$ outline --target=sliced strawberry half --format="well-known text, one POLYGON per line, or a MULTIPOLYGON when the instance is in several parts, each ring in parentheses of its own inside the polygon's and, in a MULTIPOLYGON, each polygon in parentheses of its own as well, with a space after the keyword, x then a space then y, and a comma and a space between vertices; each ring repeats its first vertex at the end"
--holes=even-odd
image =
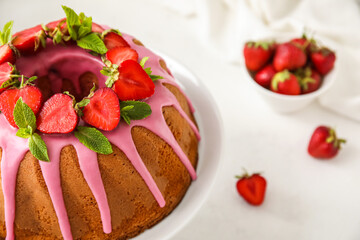
POLYGON ((105 29, 98 24, 93 22, 92 25, 92 32, 98 33, 102 33, 104 30, 105 29))
POLYGON ((14 64, 16 59, 16 57, 13 51, 8 44, 6 44, 1 46, 0 47, 0 64, 7 62, 14 64))
POLYGON ((105 35, 104 40, 105 46, 106 46, 108 50, 110 50, 116 47, 130 47, 130 46, 123 37, 118 34, 114 32, 109 32, 109 33, 105 35))
POLYGON ((18 128, 14 120, 13 112, 17 101, 22 96, 22 100, 31 108, 35 115, 38 113, 41 107, 43 100, 41 92, 37 87, 27 85, 19 89, 9 89, 0 94, 0 110, 5 116, 8 121, 12 126, 18 128))
POLYGON ((1 87, 2 84, 10 79, 13 72, 14 72, 14 68, 10 63, 6 62, 0 65, 0 67, 0 93, 4 91, 5 89, 1 87))
POLYGON ((153 95, 155 90, 155 85, 151 79, 141 66, 140 64, 135 61, 131 60, 126 60, 120 65, 119 72, 119 78, 114 84, 112 88, 116 93, 121 101, 132 100, 136 100, 143 99, 149 97, 153 95))
POLYGON ((133 49, 129 47, 116 47, 107 51, 106 56, 106 58, 112 62, 112 63, 117 65, 120 66, 123 61, 130 60, 137 61, 138 59, 138 53, 133 49))
POLYGON ((54 95, 45 102, 43 107, 41 110, 37 119, 37 126, 38 130, 44 133, 67 133, 72 132, 75 128, 78 122, 78 116, 74 108, 73 99, 69 96, 65 94, 59 93, 54 95))
POLYGON ((60 28, 63 29, 66 27, 66 18, 62 18, 62 19, 57 20, 49 23, 45 26, 51 30, 49 31, 53 31, 60 23, 60 22, 64 22, 63 23, 60 28))
POLYGON ((13 37, 12 44, 22 53, 26 53, 30 54, 34 52, 39 48, 40 44, 40 42, 44 40, 45 35, 44 30, 43 30, 41 25, 37 25, 37 26, 22 31, 14 34, 13 37))
POLYGON ((89 104, 84 107, 82 119, 87 123, 97 128, 102 130, 109 131, 113 130, 118 124, 120 120, 120 107, 119 100, 116 94, 112 89, 108 88, 102 88, 97 90, 91 98, 89 104))

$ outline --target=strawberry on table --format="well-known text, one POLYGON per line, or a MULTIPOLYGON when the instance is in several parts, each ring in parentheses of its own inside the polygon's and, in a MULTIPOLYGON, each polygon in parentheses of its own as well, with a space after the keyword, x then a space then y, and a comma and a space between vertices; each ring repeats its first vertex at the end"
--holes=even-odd
POLYGON ((13 37, 12 43, 20 52, 21 53, 26 54, 30 54, 35 52, 40 46, 40 43, 43 47, 45 45, 45 41, 46 37, 45 33, 41 25, 37 25, 37 26, 22 31, 14 34, 13 37))
POLYGON ((336 58, 336 57, 335 53, 327 48, 323 48, 311 53, 310 57, 313 64, 320 74, 325 75, 328 73, 333 69, 336 58))
POLYGON ((247 172, 245 172, 245 174, 241 176, 237 176, 238 180, 236 184, 236 187, 238 192, 248 203, 252 205, 257 206, 261 205, 263 202, 265 197, 266 187, 267 184, 266 179, 259 174, 258 173, 250 175, 249 176, 247 172))
POLYGON ((155 86, 153 82, 149 76, 144 70, 139 63, 133 60, 127 60, 122 62, 119 68, 119 77, 112 87, 115 92, 118 96, 121 101, 134 100, 138 100, 147 98, 153 95, 155 90, 155 86))
POLYGON ((5 116, 7 120, 13 127, 18 128, 15 122, 13 113, 17 100, 21 97, 24 103, 25 103, 31 108, 35 115, 39 112, 43 101, 41 91, 37 87, 29 85, 25 85, 24 87, 7 89, 2 93, 0 95, 0 110, 5 116))
POLYGON ((111 31, 104 36, 104 40, 105 46, 106 46, 108 50, 110 50, 116 47, 130 47, 130 46, 122 36, 115 32, 111 32, 111 31))
POLYGON ((318 126, 313 133, 308 146, 308 153, 312 156, 316 158, 323 159, 329 159, 335 157, 340 149, 341 149, 341 144, 346 142, 346 140, 337 138, 335 130, 329 127, 325 126, 318 126))
POLYGON ((281 71, 286 69, 290 70, 294 70, 297 68, 303 67, 305 64, 307 60, 306 53, 305 55, 304 51, 293 43, 289 42, 286 43, 280 44, 279 44, 276 49, 273 61, 273 64, 276 71, 281 71))
POLYGON ((117 65, 120 66, 123 61, 129 60, 138 61, 138 53, 133 49, 129 47, 116 47, 109 50, 108 50, 106 54, 106 58, 112 63, 117 65))
POLYGON ((289 70, 284 70, 284 71, 276 73, 273 78, 271 82, 271 90, 277 93, 288 95, 298 95, 301 93, 301 89, 300 85, 296 76, 288 71, 289 70))
POLYGON ((97 128, 102 130, 109 131, 113 130, 118 124, 120 120, 120 106, 118 97, 112 89, 108 88, 102 88, 95 91, 94 95, 90 98, 90 102, 82 110, 83 114, 82 119, 87 123, 97 128))
POLYGON ((247 69, 251 71, 256 71, 263 67, 270 59, 273 53, 275 43, 271 42, 247 42, 244 47, 243 54, 244 54, 245 62, 247 69))
POLYGON ((37 128, 40 132, 47 133, 68 133, 73 131, 77 125, 79 119, 77 113, 74 108, 74 100, 69 96, 65 94, 59 93, 54 95, 45 102, 43 107, 41 110, 37 119, 37 128))
POLYGON ((256 73, 255 78, 254 78, 257 83, 262 86, 266 88, 270 88, 271 81, 273 77, 276 73, 276 72, 272 65, 270 64, 269 64, 256 73))

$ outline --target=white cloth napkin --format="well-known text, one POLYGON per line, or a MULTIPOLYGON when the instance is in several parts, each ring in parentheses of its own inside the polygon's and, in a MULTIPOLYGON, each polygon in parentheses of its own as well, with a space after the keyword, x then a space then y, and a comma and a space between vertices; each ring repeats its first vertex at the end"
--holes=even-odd
POLYGON ((203 42, 209 49, 230 62, 237 63, 243 63, 242 49, 245 42, 249 40, 256 40, 265 38, 290 40, 291 37, 301 36, 305 29, 326 45, 335 50, 337 55, 336 68, 336 81, 328 92, 319 98, 321 105, 350 118, 360 121, 360 0, 238 0, 189 0, 175 1, 157 0, 162 2, 167 6, 185 16, 191 16, 196 15, 199 31, 199 35, 203 42))

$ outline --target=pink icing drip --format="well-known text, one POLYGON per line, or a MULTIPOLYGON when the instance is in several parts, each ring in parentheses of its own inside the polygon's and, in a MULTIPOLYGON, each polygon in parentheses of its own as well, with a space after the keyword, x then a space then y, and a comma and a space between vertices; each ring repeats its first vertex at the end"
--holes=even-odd
POLYGON ((15 238, 14 233, 15 209, 16 178, 19 166, 21 161, 28 150, 27 145, 27 140, 15 136, 16 132, 14 128, 10 126, 4 116, 1 113, 0 118, 0 126, 8 125, 8 128, 0 128, 0 146, 2 149, 1 174, 2 187, 4 196, 4 204, 6 224, 7 235, 6 240, 12 240, 15 238))
POLYGON ((101 175, 99 168, 97 156, 96 152, 92 151, 83 145, 75 138, 72 144, 76 150, 78 156, 80 168, 83 173, 84 177, 90 188, 98 204, 103 224, 103 231, 106 233, 111 233, 112 228, 111 224, 111 220, 110 209, 108 204, 107 197, 102 180, 101 175))
POLYGON ((68 144, 60 138, 54 138, 47 136, 43 136, 43 140, 46 142, 48 150, 49 157, 51 162, 45 162, 39 161, 43 176, 56 213, 58 218, 59 225, 64 239, 73 239, 72 236, 70 225, 66 209, 64 202, 62 190, 61 186, 60 173, 60 165, 59 167, 60 159, 60 153, 63 147, 68 144))
MULTIPOLYGON (((176 99, 168 89, 161 84, 167 83, 177 86, 173 77, 160 67, 159 62, 161 58, 142 46, 135 45, 132 41, 133 37, 123 34, 123 36, 138 53, 140 59, 146 56, 149 57, 145 67, 151 67, 153 74, 165 77, 156 83, 156 94, 147 100, 153 111, 152 115, 146 119, 135 121, 129 126, 122 122, 116 129, 110 132, 104 132, 111 142, 120 148, 125 154, 146 183, 161 208, 165 205, 165 201, 154 180, 141 159, 131 137, 131 127, 136 126, 143 126, 153 132, 168 143, 188 170, 192 179, 196 179, 196 173, 188 158, 181 149, 167 125, 162 113, 162 106, 174 106, 190 125, 199 140, 201 138, 195 125, 181 108, 176 99)), ((71 229, 62 193, 60 177, 59 161, 61 149, 68 145, 74 145, 78 156, 80 167, 85 179, 94 195, 98 204, 105 233, 111 233, 111 220, 109 207, 97 160, 97 155, 79 143, 77 139, 71 135, 56 136, 42 135, 48 147, 51 163, 40 162, 41 169, 58 218, 60 228, 64 239, 72 239, 71 229)), ((49 41, 46 49, 33 56, 23 57, 18 60, 16 64, 21 73, 27 76, 39 76, 48 75, 53 83, 53 91, 58 92, 61 88, 61 78, 71 79, 78 91, 81 91, 77 80, 83 72, 91 70, 98 77, 100 87, 104 87, 105 77, 99 72, 103 65, 99 57, 95 57, 89 54, 84 50, 74 46, 63 47, 59 46, 52 46, 49 41)), ((7 233, 7 239, 14 239, 13 225, 15 216, 15 197, 16 177, 19 165, 24 155, 28 149, 26 140, 15 136, 16 130, 10 126, 2 115, 0 115, 0 145, 3 149, 1 166, 3 191, 5 204, 5 217, 7 233)), ((191 111, 195 110, 187 97, 191 111)))

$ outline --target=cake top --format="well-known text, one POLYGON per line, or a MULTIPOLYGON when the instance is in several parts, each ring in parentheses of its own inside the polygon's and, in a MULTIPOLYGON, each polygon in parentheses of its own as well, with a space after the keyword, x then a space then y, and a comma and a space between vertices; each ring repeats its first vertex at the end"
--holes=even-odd
POLYGON ((128 124, 133 120, 143 119, 151 115, 151 108, 144 100, 152 96, 155 90, 154 82, 164 77, 152 74, 151 67, 144 67, 150 56, 140 59, 137 51, 131 47, 118 30, 114 29, 106 29, 95 23, 83 13, 77 14, 70 8, 62 6, 67 17, 44 25, 38 25, 34 27, 17 33, 11 36, 12 21, 8 22, 4 27, 0 35, 2 45, 0 49, 0 92, 4 92, 0 95, 0 109, 11 126, 19 129, 16 136, 29 139, 29 149, 36 158, 43 161, 50 161, 45 143, 38 133, 55 134, 63 134, 74 133, 75 137, 88 148, 98 153, 107 154, 112 153, 111 145, 101 131, 111 131, 117 127, 121 119, 128 124), (23 56, 36 55, 45 50, 56 46, 63 46, 68 47, 77 46, 101 60, 102 68, 99 72, 107 77, 105 84, 101 88, 96 90, 95 82, 88 95, 79 100, 68 91, 60 92, 45 100, 42 92, 34 83, 38 77, 24 72, 21 66, 23 56))

